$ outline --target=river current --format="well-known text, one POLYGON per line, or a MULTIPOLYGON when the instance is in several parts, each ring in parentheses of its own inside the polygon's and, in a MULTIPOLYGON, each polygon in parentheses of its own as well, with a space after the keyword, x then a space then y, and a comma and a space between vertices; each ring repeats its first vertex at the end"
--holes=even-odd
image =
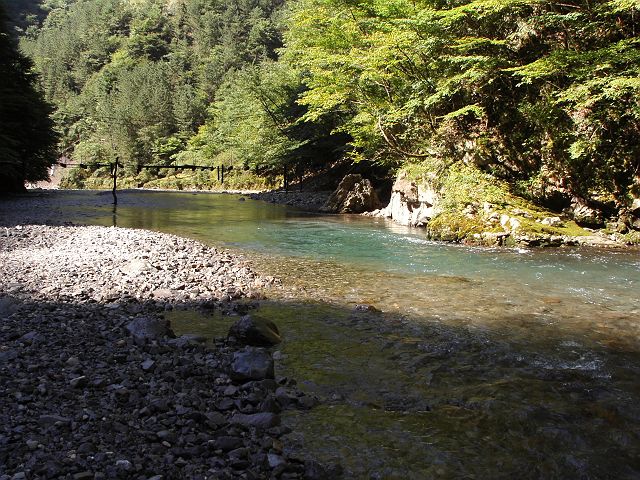
MULTIPOLYGON (((279 372, 301 380, 302 387, 318 396, 323 403, 309 411, 287 413, 285 419, 294 429, 287 443, 294 453, 341 463, 347 478, 402 479, 451 478, 640 478, 640 254, 638 250, 610 251, 580 248, 538 250, 473 248, 429 241, 422 230, 401 227, 380 219, 312 214, 231 195, 146 192, 121 192, 116 212, 110 204, 110 196, 93 192, 57 193, 65 216, 79 222, 158 230, 177 234, 244 253, 259 273, 280 277, 285 285, 255 312, 274 320, 286 338, 279 350, 279 372), (356 304, 370 304, 382 312, 354 311, 356 304)), ((177 330, 223 335, 232 319, 186 312, 171 318, 177 330)))

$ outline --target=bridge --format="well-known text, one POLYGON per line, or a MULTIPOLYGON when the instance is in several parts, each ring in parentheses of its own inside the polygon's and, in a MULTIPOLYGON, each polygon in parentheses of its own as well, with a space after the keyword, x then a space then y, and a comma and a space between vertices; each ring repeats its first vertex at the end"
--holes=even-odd
MULTIPOLYGON (((143 169, 158 169, 191 170, 202 170, 217 171, 217 178, 220 183, 224 183, 225 168, 228 171, 234 167, 226 167, 222 164, 217 166, 207 166, 187 164, 183 165, 157 165, 138 165, 136 168, 138 173, 143 169)), ((88 164, 82 163, 75 163, 59 161, 55 164, 63 168, 72 167, 86 168, 103 167, 109 167, 111 176, 113 180, 113 186, 112 190, 113 198, 113 204, 117 206, 117 174, 118 168, 123 167, 117 158, 116 161, 107 163, 92 163, 88 164)))

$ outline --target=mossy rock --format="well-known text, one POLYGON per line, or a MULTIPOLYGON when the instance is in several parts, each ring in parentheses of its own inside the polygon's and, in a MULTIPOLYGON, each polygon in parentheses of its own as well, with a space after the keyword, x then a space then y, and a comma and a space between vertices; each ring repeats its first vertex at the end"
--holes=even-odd
POLYGON ((431 161, 407 166, 403 171, 407 178, 417 183, 428 182, 438 189, 440 197, 438 204, 439 214, 430 221, 427 227, 430 236, 435 239, 458 242, 482 242, 482 232, 500 233, 506 231, 523 236, 539 237, 543 239, 555 236, 572 237, 586 236, 592 234, 579 226, 572 220, 564 218, 556 224, 546 224, 542 222, 546 219, 557 217, 558 213, 550 211, 512 193, 509 183, 480 170, 474 166, 457 163, 444 167, 442 162, 431 161), (499 224, 491 223, 487 217, 491 213, 505 215, 514 220, 508 227, 504 228, 499 224), (490 206, 488 213, 484 208, 485 204, 490 206), (470 214, 469 209, 476 210, 476 214, 470 214))

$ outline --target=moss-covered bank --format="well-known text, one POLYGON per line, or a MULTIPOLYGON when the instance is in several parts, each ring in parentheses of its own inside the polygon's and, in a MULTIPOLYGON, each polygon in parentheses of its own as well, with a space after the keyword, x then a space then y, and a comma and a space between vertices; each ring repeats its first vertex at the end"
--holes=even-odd
MULTIPOLYGON (((513 185, 473 166, 462 163, 444 166, 440 163, 426 161, 419 163, 412 163, 400 170, 392 190, 392 198, 388 207, 376 213, 408 225, 425 227, 432 239, 457 242, 490 245, 556 246, 565 244, 574 245, 587 244, 605 246, 632 245, 640 243, 640 219, 634 210, 618 211, 607 218, 602 218, 602 224, 597 228, 588 228, 570 207, 555 211, 515 191, 513 185)), ((593 215, 603 215, 598 210, 593 215)))

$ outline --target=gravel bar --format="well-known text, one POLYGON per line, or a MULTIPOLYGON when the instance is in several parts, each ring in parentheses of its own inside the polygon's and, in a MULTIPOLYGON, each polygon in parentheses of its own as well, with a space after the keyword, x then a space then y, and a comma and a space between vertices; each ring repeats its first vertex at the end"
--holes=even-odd
POLYGON ((166 234, 119 228, 76 226, 14 225, 0 228, 0 480, 49 478, 72 479, 166 479, 175 478, 312 479, 337 478, 340 467, 326 468, 311 459, 291 457, 281 439, 290 430, 279 421, 283 408, 308 408, 315 403, 295 388, 295 381, 273 375, 273 369, 244 376, 235 370, 239 362, 258 357, 272 363, 270 351, 219 339, 206 348, 195 335, 175 338, 162 314, 176 305, 231 311, 239 307, 233 300, 260 296, 260 289, 276 280, 257 276, 242 259, 188 239, 166 234))

